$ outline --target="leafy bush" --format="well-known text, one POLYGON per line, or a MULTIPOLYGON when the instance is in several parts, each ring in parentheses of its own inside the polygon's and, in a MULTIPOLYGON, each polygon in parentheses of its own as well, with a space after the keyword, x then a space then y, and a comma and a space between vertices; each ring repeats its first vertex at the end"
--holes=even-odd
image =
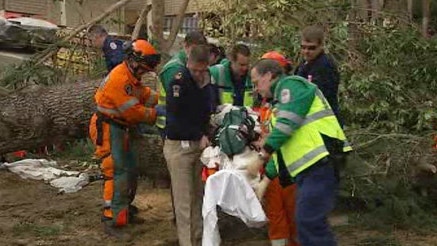
MULTIPOLYGON (((365 207, 374 212, 372 218, 391 224, 408 226, 413 223, 423 222, 431 207, 425 205, 433 201, 428 198, 421 198, 414 190, 419 160, 425 155, 427 163, 432 163, 434 153, 431 150, 432 133, 437 117, 435 110, 437 90, 436 84, 437 70, 437 39, 424 39, 414 26, 396 24, 388 27, 367 23, 349 22, 350 1, 284 1, 280 0, 246 1, 219 0, 215 2, 215 10, 220 12, 219 21, 215 20, 215 25, 220 22, 220 32, 210 32, 217 35, 226 45, 240 40, 250 44, 254 52, 254 60, 267 50, 281 50, 295 61, 299 60, 299 30, 305 25, 319 23, 327 29, 326 50, 336 58, 341 73, 340 98, 342 112, 346 122, 346 133, 355 147, 355 152, 351 155, 348 167, 344 174, 341 193, 343 197, 356 198, 365 203, 365 207)), ((205 20, 204 25, 206 31, 211 30, 212 24, 205 20)))

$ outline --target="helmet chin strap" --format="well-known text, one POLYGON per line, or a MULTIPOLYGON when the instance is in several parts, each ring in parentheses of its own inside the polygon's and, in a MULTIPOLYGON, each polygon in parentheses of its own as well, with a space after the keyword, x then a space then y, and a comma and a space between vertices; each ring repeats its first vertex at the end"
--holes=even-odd
POLYGON ((133 62, 130 58, 127 63, 128 67, 130 71, 134 76, 136 78, 139 80, 141 79, 141 75, 138 73, 140 68, 138 65, 135 69, 132 65, 132 61, 133 62))

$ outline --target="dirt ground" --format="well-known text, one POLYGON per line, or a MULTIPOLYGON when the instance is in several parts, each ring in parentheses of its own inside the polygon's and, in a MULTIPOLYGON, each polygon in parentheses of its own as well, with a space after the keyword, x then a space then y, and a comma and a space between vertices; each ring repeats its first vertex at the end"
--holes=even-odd
MULTIPOLYGON (((70 194, 57 194, 57 190, 41 181, 24 180, 14 174, 0 169, 0 245, 122 245, 177 245, 177 239, 174 226, 172 222, 172 214, 169 190, 149 188, 146 182, 141 182, 135 203, 140 209, 140 216, 147 221, 142 225, 133 225, 128 228, 135 237, 131 242, 120 242, 106 236, 102 231, 100 220, 101 198, 100 200, 101 182, 92 183, 79 192, 70 194)), ((415 245, 432 246, 437 245, 437 235, 418 235, 411 232, 401 231, 388 235, 384 232, 370 231, 364 231, 353 226, 344 226, 335 228, 338 237, 339 245, 415 245)), ((265 229, 248 229, 240 222, 234 219, 220 224, 223 245, 269 245, 265 229)))

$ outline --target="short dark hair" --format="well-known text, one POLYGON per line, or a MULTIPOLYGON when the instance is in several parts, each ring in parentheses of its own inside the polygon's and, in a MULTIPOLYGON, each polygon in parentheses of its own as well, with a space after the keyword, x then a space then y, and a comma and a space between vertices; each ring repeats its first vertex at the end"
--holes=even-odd
POLYGON ((99 25, 93 25, 87 30, 88 34, 99 36, 108 35, 108 32, 107 31, 103 26, 99 25))
POLYGON ((190 52, 188 58, 191 62, 198 63, 209 63, 210 50, 209 46, 205 45, 197 45, 193 47, 190 52))
POLYGON ((237 55, 240 54, 246 57, 249 57, 251 54, 251 52, 248 46, 244 44, 237 44, 233 46, 231 50, 230 55, 231 60, 235 60, 237 59, 237 55))
POLYGON ((312 25, 312 26, 305 27, 302 31, 301 35, 301 39, 308 42, 316 42, 320 44, 322 44, 324 41, 324 29, 320 26, 316 25, 312 25))
POLYGON ((185 44, 190 46, 191 45, 203 45, 207 44, 207 40, 204 35, 200 32, 196 31, 192 31, 192 32, 187 33, 184 39, 185 44))
POLYGON ((280 76, 284 73, 283 67, 276 61, 271 59, 262 59, 258 61, 257 61, 253 67, 258 73, 260 76, 264 75, 269 72, 271 72, 274 79, 280 76))
POLYGON ((217 56, 223 56, 225 53, 225 51, 223 47, 222 46, 218 46, 212 43, 207 44, 210 46, 210 53, 215 54, 217 56))

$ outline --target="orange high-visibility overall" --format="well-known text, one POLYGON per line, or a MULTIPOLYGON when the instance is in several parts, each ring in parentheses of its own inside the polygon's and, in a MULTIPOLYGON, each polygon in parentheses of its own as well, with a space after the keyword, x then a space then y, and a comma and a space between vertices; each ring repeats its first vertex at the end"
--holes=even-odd
MULTIPOLYGON (((264 209, 269 220, 268 232, 270 241, 274 244, 279 245, 283 242, 288 241, 288 246, 298 246, 297 239, 297 230, 295 220, 295 206, 297 190, 297 185, 293 184, 286 187, 282 187, 279 181, 279 177, 275 177, 270 183, 267 189, 264 197, 265 201, 264 209)), ((268 134, 268 126, 272 112, 270 108, 263 99, 263 104, 257 111, 259 112, 260 116, 261 127, 263 132, 263 136, 268 134)))
POLYGON ((101 169, 104 176, 103 194, 104 204, 103 220, 113 220, 114 225, 120 226, 128 224, 128 209, 129 205, 132 201, 136 191, 136 159, 135 154, 131 147, 131 140, 129 137, 129 128, 143 122, 150 124, 154 124, 156 117, 156 112, 154 108, 149 108, 145 106, 146 102, 156 106, 158 98, 158 94, 153 91, 148 87, 143 86, 138 79, 133 76, 128 67, 125 61, 112 70, 108 76, 102 81, 95 95, 95 99, 97 106, 97 112, 92 116, 89 128, 90 138, 96 147, 94 155, 101 160, 101 169))

